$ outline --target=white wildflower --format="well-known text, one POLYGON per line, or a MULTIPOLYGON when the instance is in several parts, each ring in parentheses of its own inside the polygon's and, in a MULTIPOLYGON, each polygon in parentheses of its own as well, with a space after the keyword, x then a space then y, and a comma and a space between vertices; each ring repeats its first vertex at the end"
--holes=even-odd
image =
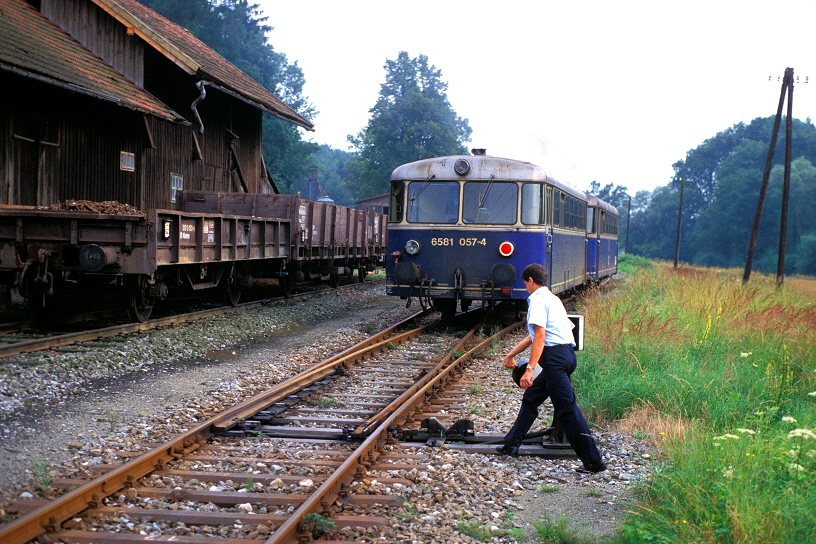
POLYGON ((812 397, 816 397, 816 391, 811 391, 813 392, 809 392, 807 395, 812 397))
POLYGON ((714 440, 736 439, 737 439, 741 438, 737 435, 727 433, 725 434, 720 436, 714 437, 714 440))
POLYGON ((790 439, 799 437, 803 438, 816 440, 816 433, 808 429, 796 429, 789 432, 787 436, 790 439))
POLYGON ((748 357, 753 353, 751 352, 742 352, 741 351, 740 356, 744 358, 748 357))
POLYGON ((734 477, 734 471, 732 466, 730 466, 726 469, 724 469, 722 474, 724 478, 730 479, 734 477))
POLYGON ((782 419, 782 421, 792 423, 796 423, 797 421, 796 419, 790 416, 783 416, 782 419))
POLYGON ((756 432, 750 429, 738 428, 737 431, 740 431, 738 432, 752 435, 756 434, 754 433, 756 432))
POLYGON ((791 463, 788 467, 788 469, 792 472, 803 472, 806 470, 802 466, 796 463, 791 463))

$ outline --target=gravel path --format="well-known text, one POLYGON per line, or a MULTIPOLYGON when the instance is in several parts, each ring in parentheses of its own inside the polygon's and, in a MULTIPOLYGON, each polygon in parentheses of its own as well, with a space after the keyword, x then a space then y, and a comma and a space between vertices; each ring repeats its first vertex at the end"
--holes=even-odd
MULTIPOLYGON (((89 353, 42 353, 36 365, 7 365, 0 369, 2 384, 0 403, 0 522, 11 518, 8 507, 21 497, 51 496, 42 473, 46 467, 49 479, 89 474, 91 465, 118 462, 115 451, 147 449, 147 442, 160 443, 187 426, 291 376, 347 346, 411 314, 402 301, 382 296, 382 285, 364 285, 348 291, 299 302, 245 310, 231 316, 125 338, 89 353)), ((419 484, 404 493, 412 508, 410 519, 395 518, 394 526, 382 534, 363 535, 364 541, 475 542, 472 527, 492 531, 492 542, 535 541, 533 522, 563 518, 589 542, 615 529, 627 503, 631 483, 645 473, 651 450, 630 436, 603 429, 597 435, 611 470, 599 475, 577 474, 577 461, 467 454, 440 447, 430 453, 441 461, 434 463, 432 478, 437 484, 429 490, 419 484)), ((513 423, 521 393, 502 372, 501 357, 506 348, 477 359, 470 369, 484 384, 471 398, 466 416, 476 423, 476 432, 502 433, 513 423)), ((542 414, 537 428, 549 422, 550 414, 542 414)))

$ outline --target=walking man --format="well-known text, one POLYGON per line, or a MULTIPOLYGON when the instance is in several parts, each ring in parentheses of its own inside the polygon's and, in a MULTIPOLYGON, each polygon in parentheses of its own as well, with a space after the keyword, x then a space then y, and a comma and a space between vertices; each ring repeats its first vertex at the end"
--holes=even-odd
POLYGON ((577 359, 574 351, 573 326, 561 301, 546 287, 548 278, 545 268, 539 264, 529 264, 522 272, 522 278, 529 294, 527 320, 528 335, 505 356, 503 363, 504 367, 515 368, 514 357, 530 347, 531 352, 526 371, 520 380, 520 386, 525 390, 518 415, 513 426, 505 437, 505 444, 497 448, 498 453, 516 456, 524 438, 538 416, 538 408, 549 396, 554 407, 554 420, 561 426, 568 441, 583 463, 582 472, 599 473, 607 468, 601 457, 588 425, 577 404, 570 377, 576 367, 577 359), (541 373, 534 379, 535 365, 541 365, 541 373))

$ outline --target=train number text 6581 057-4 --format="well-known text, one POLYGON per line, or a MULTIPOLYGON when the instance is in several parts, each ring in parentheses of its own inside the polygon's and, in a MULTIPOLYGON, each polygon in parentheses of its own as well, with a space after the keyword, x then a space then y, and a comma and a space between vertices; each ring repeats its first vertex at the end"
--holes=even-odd
MULTIPOLYGON (((475 237, 462 237, 458 239, 458 245, 463 247, 480 245, 482 246, 486 246, 486 238, 479 239, 475 237)), ((455 246, 455 239, 452 237, 436 237, 431 239, 431 246, 455 246)))

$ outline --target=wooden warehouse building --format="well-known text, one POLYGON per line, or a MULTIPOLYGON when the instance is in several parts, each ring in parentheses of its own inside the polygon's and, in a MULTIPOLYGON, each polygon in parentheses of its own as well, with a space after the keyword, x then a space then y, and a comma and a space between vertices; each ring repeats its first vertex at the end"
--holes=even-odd
POLYGON ((117 201, 143 209, 158 208, 175 209, 178 190, 213 191, 277 192, 262 159, 262 117, 265 112, 312 131, 311 123, 185 30, 134 0, 0 0, 0 178, 0 205, 47 206, 68 200, 117 201))

